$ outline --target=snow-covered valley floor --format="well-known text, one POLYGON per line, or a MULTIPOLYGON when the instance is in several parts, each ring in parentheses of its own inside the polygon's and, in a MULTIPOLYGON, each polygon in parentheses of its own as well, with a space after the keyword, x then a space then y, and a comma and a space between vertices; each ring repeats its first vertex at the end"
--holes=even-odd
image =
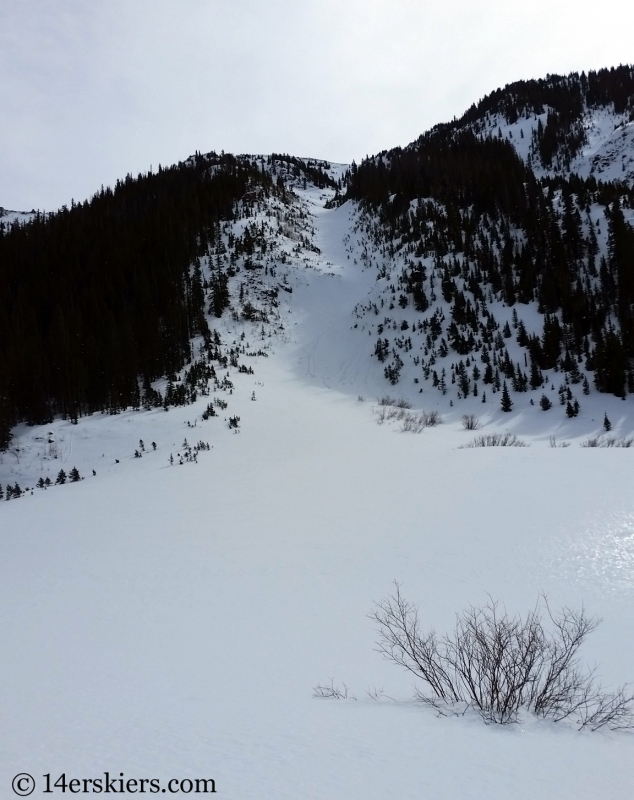
MULTIPOLYGON (((601 426, 575 419, 564 432, 571 447, 548 447, 549 430, 512 418, 531 447, 459 449, 474 437, 459 424, 461 410, 442 409, 443 424, 416 434, 400 433, 396 424, 377 425, 374 406, 387 387, 368 357, 369 340, 351 329, 349 310, 375 279, 352 270, 341 242, 348 214, 345 208, 318 215, 317 241, 333 269, 309 272, 293 289, 288 341, 278 341, 269 358, 254 359, 254 375, 238 375, 228 411, 242 417, 239 435, 220 419, 200 422, 200 407, 96 417, 50 427, 64 443, 54 467, 77 465, 87 479, 0 505, 0 707, 0 797, 10 797, 12 776, 22 771, 34 775, 41 795, 43 774, 95 779, 106 771, 129 778, 215 778, 217 796, 231 800, 371 800, 375 798, 511 800, 630 798, 634 795, 634 736, 623 733, 580 733, 568 725, 529 720, 521 725, 486 725, 476 716, 440 718, 413 698, 412 679, 375 653, 376 631, 367 613, 400 580, 405 595, 420 606, 423 624, 442 632, 452 626, 456 612, 494 596, 512 611, 527 611, 543 590, 554 607, 581 607, 604 620, 582 651, 608 686, 634 680, 634 449, 580 448, 580 436, 601 426), (212 445, 195 463, 169 466, 184 437, 212 445), (349 686, 356 699, 326 700, 313 698, 313 686, 332 680, 349 686), (140 439, 158 446, 138 460, 131 455, 140 439), (376 702, 367 694, 381 688, 387 697, 376 702)), ((500 412, 492 411, 482 432, 501 429, 500 412)), ((8 454, 1 465, 5 485, 15 470, 8 454)), ((428 391, 420 407, 435 408, 440 395, 428 391)), ((619 430, 628 435, 631 421, 623 411, 619 430)), ((625 404, 613 398, 613 420, 625 404)), ((49 435, 29 428, 22 437, 49 435)))

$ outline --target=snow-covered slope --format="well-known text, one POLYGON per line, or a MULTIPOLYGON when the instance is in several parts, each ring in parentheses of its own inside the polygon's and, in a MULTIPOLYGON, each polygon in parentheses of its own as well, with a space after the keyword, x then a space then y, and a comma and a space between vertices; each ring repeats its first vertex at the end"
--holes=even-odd
MULTIPOLYGON (((409 254, 376 237, 375 219, 351 201, 337 208, 327 208, 334 191, 317 187, 278 165, 277 170, 291 190, 284 199, 257 200, 223 228, 224 243, 252 234, 255 253, 238 257, 229 285, 231 305, 221 319, 208 316, 226 363, 216 366, 216 376, 202 383, 197 401, 191 405, 126 412, 118 415, 98 414, 74 421, 58 419, 45 426, 18 425, 9 451, 0 454, 0 485, 19 483, 21 491, 32 491, 39 478, 55 483, 59 471, 76 467, 82 477, 120 471, 125 460, 144 458, 164 464, 200 442, 214 446, 214 436, 235 435, 228 420, 238 414, 243 428, 248 422, 262 364, 281 358, 304 381, 373 402, 390 395, 405 399, 414 410, 435 410, 457 426, 464 414, 476 414, 485 424, 535 438, 544 447, 551 436, 580 443, 603 432, 604 414, 612 421, 612 435, 625 440, 634 432, 634 414, 628 401, 594 391, 591 374, 579 363, 577 382, 571 385, 560 373, 544 373, 544 385, 539 390, 513 394, 514 414, 502 413, 498 393, 471 373, 479 366, 480 376, 485 366, 474 356, 466 359, 471 391, 466 398, 453 367, 464 361, 446 346, 445 330, 451 319, 451 304, 443 299, 432 257, 421 260, 430 273, 431 303, 425 314, 399 302, 401 273, 408 262, 409 254), (578 416, 566 417, 562 388, 581 404, 578 416), (537 404, 542 393, 550 398, 554 408, 545 414, 537 404), (384 359, 376 358, 376 339, 386 342, 384 359), (201 419, 210 404, 215 406, 215 417, 201 419), (587 377, 588 395, 582 393, 582 378, 587 377), (437 319, 440 333, 429 340, 437 319), (480 392, 473 395, 473 386, 480 382, 480 392), (439 385, 433 378, 434 373, 444 379, 439 385)), ((539 334, 543 319, 534 303, 510 308, 498 299, 486 303, 500 336, 506 324, 513 335, 503 341, 513 360, 528 372, 524 350, 515 342, 519 319, 529 333, 539 334)), ((216 254, 200 259, 203 277, 210 280, 219 258, 225 264, 227 249, 223 243, 216 254)), ((607 249, 606 222, 599 207, 591 215, 602 249, 607 249)), ((348 166, 328 164, 328 172, 337 180, 348 166)), ((154 387, 165 394, 166 380, 155 382, 154 387)), ((201 342, 193 342, 194 354, 202 353, 201 342)), ((467 283, 456 277, 457 284, 467 292, 467 283)), ((263 157, 245 156, 255 162, 263 157)), ((186 369, 177 378, 183 382, 186 369)))
POLYGON ((8 226, 16 222, 22 223, 27 222, 35 216, 35 211, 30 212, 14 211, 0 207, 0 224, 8 226))
MULTIPOLYGON (((608 686, 634 679, 634 515, 631 449, 579 447, 590 435, 600 435, 605 411, 619 440, 634 433, 631 403, 594 392, 582 399, 580 415, 568 420, 559 404, 546 413, 518 394, 513 414, 503 414, 498 400, 460 399, 450 380, 445 395, 425 379, 419 362, 427 342, 413 306, 389 308, 400 264, 367 233, 371 223, 352 202, 326 209, 333 192, 304 183, 300 174, 284 200, 250 201, 244 214, 223 228, 224 239, 243 237, 248 227, 259 245, 238 260, 230 280, 231 308, 218 320, 210 318, 228 362, 192 405, 54 422, 44 428, 21 427, 0 464, 0 483, 32 488, 37 478, 77 467, 84 481, 34 491, 0 506, 0 583, 3 635, 0 695, 5 724, 1 731, 0 784, 7 788, 16 772, 32 773, 41 792, 44 774, 83 779, 123 773, 126 779, 215 778, 218 796, 240 800, 260 798, 520 798, 630 798, 634 784, 634 740, 625 733, 577 733, 573 726, 526 719, 516 726, 486 726, 479 717, 441 718, 413 699, 412 680, 375 653, 376 632, 366 615, 397 579, 420 608, 424 625, 445 631, 464 607, 498 597, 512 611, 529 610, 542 590, 554 606, 581 606, 604 620, 583 651, 608 686), (406 416, 382 419, 378 400, 387 394, 410 402, 409 413, 438 410, 443 423, 416 434, 406 432, 406 416), (378 324, 403 361, 400 383, 391 386, 374 352, 378 324), (463 448, 477 435, 509 429, 530 448, 463 448), (352 700, 314 699, 313 686, 330 681, 349 685, 352 700), (459 418, 476 413, 483 427, 476 433, 464 430, 459 418), (202 419, 214 397, 216 415, 202 419)), ((501 324, 513 314, 500 304, 493 309, 501 324)), ((201 263, 207 279, 220 251, 201 263)))
POLYGON ((532 167, 538 176, 559 176, 568 177, 573 174, 585 179, 591 177, 601 181, 622 181, 630 186, 634 185, 634 123, 630 121, 629 114, 615 112, 613 107, 586 108, 578 125, 583 130, 585 140, 579 151, 571 160, 567 160, 558 153, 550 164, 545 165, 540 157, 534 136, 540 124, 546 126, 549 112, 547 107, 542 114, 528 114, 510 123, 503 114, 488 114, 480 124, 464 126, 476 130, 480 137, 491 136, 508 140, 525 163, 532 167))

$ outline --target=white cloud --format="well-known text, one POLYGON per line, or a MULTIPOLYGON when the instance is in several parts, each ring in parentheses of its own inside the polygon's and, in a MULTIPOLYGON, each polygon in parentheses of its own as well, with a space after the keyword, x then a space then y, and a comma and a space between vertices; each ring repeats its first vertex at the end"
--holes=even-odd
POLYGON ((573 5, 536 0, 530 4, 499 0, 428 2, 424 0, 319 0, 254 2, 250 0, 102 0, 98 4, 72 0, 32 0, 18 4, 0 0, 0 206, 51 208, 84 197, 126 173, 180 160, 196 149, 259 152, 282 151, 348 161, 411 140, 433 124, 458 115, 485 93, 514 80, 634 61, 631 37, 634 9, 617 0, 597 4, 582 0, 573 5))

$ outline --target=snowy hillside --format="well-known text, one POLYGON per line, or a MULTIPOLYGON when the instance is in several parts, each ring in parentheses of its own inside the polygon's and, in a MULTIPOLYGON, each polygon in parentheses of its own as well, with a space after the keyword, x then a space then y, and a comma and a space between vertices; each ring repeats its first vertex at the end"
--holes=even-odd
MULTIPOLYGON (((56 220, 60 253, 73 255, 68 230, 106 218, 123 229, 119 199, 143 212, 114 253, 152 278, 132 286, 130 308, 159 284, 162 249, 183 255, 167 235, 152 249, 144 237, 181 214, 194 257, 165 284, 183 302, 165 306, 156 328, 167 339, 165 318, 182 326, 164 349, 172 360, 164 373, 150 365, 165 353, 149 349, 142 376, 103 399, 84 390, 99 373, 81 348, 67 348, 78 371, 51 393, 50 408, 64 408, 39 425, 47 409, 24 407, 7 447, 0 455, 0 603, 4 646, 0 651, 0 785, 3 798, 16 773, 33 775, 38 798, 61 774, 91 795, 104 777, 145 782, 144 793, 188 792, 198 779, 229 800, 472 798, 476 800, 629 800, 634 790, 634 737, 630 731, 583 725, 584 704, 560 721, 524 709, 510 725, 495 724, 464 704, 430 706, 419 700, 422 682, 378 653, 379 632, 371 614, 400 581, 404 597, 419 607, 421 631, 449 631, 462 611, 497 599, 510 614, 531 612, 543 592, 552 609, 581 609, 601 623, 580 648, 580 664, 593 667, 606 692, 634 681, 634 544, 632 364, 607 358, 629 346, 628 250, 634 217, 634 198, 624 185, 597 188, 565 175, 541 174, 530 149, 543 114, 527 118, 487 117, 490 130, 449 131, 351 166, 282 155, 196 156, 170 170, 129 180, 56 220), (168 180, 166 215, 144 226, 168 180), (211 201, 210 223, 192 235, 205 212, 211 201)), ((605 176, 634 155, 610 112, 595 112, 574 171, 578 174, 606 153, 605 176)), ((38 370, 53 384, 58 368, 46 371, 72 326, 58 323, 38 370)), ((133 334, 102 351, 108 363, 130 368, 133 334)), ((83 295, 115 319, 107 293, 83 295)), ((34 340, 25 337, 28 364, 37 365, 34 340)), ((60 294, 75 299, 78 271, 60 294)), ((16 235, 15 265, 27 252, 16 235)), ((89 246, 76 261, 97 257, 89 246)))
MULTIPOLYGON (((161 400, 121 414, 100 414, 73 420, 57 419, 44 426, 17 425, 10 448, 0 455, 0 485, 32 493, 38 480, 54 484, 60 471, 76 467, 83 478, 119 470, 128 459, 140 470, 142 457, 165 466, 171 456, 178 465, 185 451, 193 459, 195 444, 213 445, 213 435, 233 435, 249 423, 252 396, 258 397, 259 372, 269 360, 283 358, 301 379, 373 403, 390 396, 407 401, 413 412, 434 410, 458 428, 464 415, 476 415, 483 424, 535 438, 535 445, 548 446, 551 437, 578 444, 599 436, 599 444, 628 444, 634 428, 630 402, 594 390, 592 373, 576 362, 573 372, 541 372, 539 387, 531 389, 526 349, 517 343, 520 330, 527 336, 539 335, 544 320, 535 303, 511 307, 490 293, 475 305, 479 321, 492 330, 489 351, 502 376, 495 379, 486 355, 462 357, 450 343, 454 301, 442 295, 443 274, 431 257, 423 259, 429 303, 424 313, 407 296, 403 277, 410 262, 407 250, 395 249, 389 239, 381 239, 375 218, 353 201, 328 209, 334 190, 316 186, 282 162, 272 168, 287 188, 281 197, 250 197, 232 222, 223 224, 221 241, 199 264, 209 303, 208 321, 214 333, 211 346, 199 338, 192 343, 193 362, 170 380, 155 381, 152 389, 161 400), (514 408, 510 415, 503 412, 500 403, 505 359, 516 365, 517 378, 507 384, 514 408), (217 276, 227 269, 227 298, 218 318, 214 312, 217 276), (539 403, 544 395, 553 405, 546 413, 539 403), (606 415, 612 426, 608 437, 603 425, 606 415), (565 413, 569 404, 579 407, 574 415, 565 413), (240 424, 230 427, 229 420, 237 415, 240 424)), ((601 207, 590 214, 604 252, 607 248, 607 227, 601 207)), ((317 164, 337 182, 347 173, 347 165, 317 164)), ((461 273, 451 281, 468 296, 469 280, 461 273)), ((262 156, 243 156, 253 164, 265 163, 262 156)), ((205 460, 206 447, 195 456, 205 460)))
POLYGON ((29 221, 34 216, 34 212, 25 212, 8 210, 0 207, 0 225, 9 226, 15 222, 21 223, 29 221))
MULTIPOLYGON (((5 646, 2 653, 3 752, 0 782, 6 786, 18 771, 30 772, 40 784, 47 773, 81 779, 123 773, 126 778, 214 778, 218 795, 233 798, 401 797, 544 798, 629 798, 634 781, 632 736, 616 733, 576 733, 574 726, 530 719, 512 727, 485 726, 477 715, 442 719, 413 699, 413 681, 375 653, 376 632, 366 616, 398 578, 430 627, 451 627, 454 613, 491 595, 519 612, 530 608, 543 590, 554 606, 581 606, 605 620, 584 649, 585 660, 599 663, 605 684, 617 685, 633 677, 634 653, 632 630, 634 550, 630 450, 579 448, 588 435, 600 433, 605 409, 620 439, 634 432, 629 402, 593 392, 576 419, 523 404, 511 416, 477 397, 459 402, 455 385, 442 395, 407 358, 400 384, 392 388, 373 352, 377 326, 387 314, 399 322, 393 335, 412 339, 411 353, 420 353, 425 341, 412 308, 363 313, 389 296, 389 274, 377 281, 377 253, 363 232, 367 222, 352 202, 330 210, 323 207, 334 192, 300 182, 284 201, 261 202, 223 229, 223 241, 265 231, 251 254, 241 256, 229 281, 231 309, 214 321, 220 357, 228 359, 193 404, 54 422, 43 428, 18 428, 12 449, 2 457, 2 481, 32 487, 37 478, 77 467, 84 481, 35 491, 2 506, 1 556, 5 646), (411 400, 411 412, 439 410, 442 423, 416 434, 403 432, 404 418, 381 421, 379 399, 387 394, 411 400), (464 448, 476 435, 506 429, 518 433, 530 448, 464 448), (351 687, 349 700, 317 700, 312 689, 330 682, 351 687), (483 426, 477 433, 464 430, 459 419, 465 411, 477 413, 483 426), (549 436, 571 443, 567 449, 551 448, 549 436), (217 415, 202 419, 211 402, 217 415)), ((221 251, 202 266, 208 272, 221 251)))
POLYGON ((539 124, 546 125, 548 117, 548 111, 509 123, 503 115, 492 115, 487 118, 484 127, 478 130, 480 136, 500 137, 509 141, 523 160, 534 169, 538 176, 568 176, 575 174, 583 178, 593 177, 602 181, 621 181, 632 186, 634 182, 634 123, 629 120, 629 114, 616 114, 612 108, 588 109, 584 112, 581 122, 586 141, 579 151, 569 163, 556 162, 548 166, 544 165, 535 147, 534 136, 539 124))

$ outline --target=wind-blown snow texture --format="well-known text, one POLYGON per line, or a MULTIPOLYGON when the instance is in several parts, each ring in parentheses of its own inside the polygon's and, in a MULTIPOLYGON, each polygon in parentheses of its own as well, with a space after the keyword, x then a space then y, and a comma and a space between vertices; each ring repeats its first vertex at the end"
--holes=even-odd
POLYGON ((510 416, 491 403, 413 383, 409 362, 399 385, 390 388, 372 352, 376 335, 359 307, 374 301, 380 291, 358 211, 351 202, 330 211, 323 206, 333 193, 297 181, 288 205, 261 206, 254 216, 233 222, 237 234, 248 224, 270 224, 267 272, 242 270, 230 282, 234 309, 240 292, 267 320, 249 321, 229 313, 214 323, 225 348, 236 347, 253 375, 229 366, 229 383, 186 407, 55 422, 44 429, 21 427, 0 464, 0 482, 32 487, 38 478, 77 466, 84 481, 35 491, 1 506, 0 550, 3 640, 0 691, 4 722, 0 736, 0 785, 5 795, 15 772, 95 778, 106 770, 129 777, 214 777, 220 798, 259 798, 500 798, 630 798, 634 789, 634 737, 617 733, 579 734, 572 727, 531 720, 509 727, 485 726, 478 717, 440 719, 413 699, 411 680, 374 652, 375 632, 367 614, 398 578, 406 595, 421 605, 422 621, 442 632, 464 606, 486 602, 487 593, 520 612, 532 606, 542 590, 554 605, 581 606, 605 620, 583 651, 610 686, 634 679, 634 516, 632 450, 580 448, 581 441, 600 432, 606 411, 619 438, 633 433, 632 404, 592 391, 577 418, 567 419, 558 405, 546 414, 530 404, 528 392, 510 416), (413 410, 439 410, 444 422, 417 435, 401 433, 398 422, 377 425, 376 400, 387 393, 410 400, 413 410), (463 412, 478 413, 486 431, 510 429, 531 447, 460 449, 474 437, 459 424, 463 412), (349 685, 356 699, 336 701, 313 699, 311 688, 330 679, 349 685), (209 443, 196 460, 179 465, 184 441, 209 443), (214 395, 229 405, 207 421, 201 415, 214 395), (550 436, 571 443, 566 449, 549 447, 550 436), (365 691, 383 688, 386 697, 374 702, 365 691), (229 416, 239 416, 239 434, 229 427, 229 416))

